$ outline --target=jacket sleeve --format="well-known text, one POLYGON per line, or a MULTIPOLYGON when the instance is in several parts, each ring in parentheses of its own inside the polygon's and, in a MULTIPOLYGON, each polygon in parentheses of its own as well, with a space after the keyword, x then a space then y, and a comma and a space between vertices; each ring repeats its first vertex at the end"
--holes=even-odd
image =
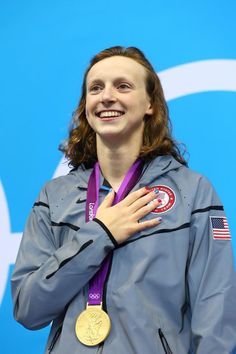
POLYGON ((39 202, 35 203, 26 225, 19 250, 12 278, 12 291, 14 307, 14 315, 15 319, 29 329, 36 329, 41 328, 47 325, 61 313, 73 297, 78 293, 97 271, 106 255, 116 246, 116 242, 100 222, 92 221, 81 226, 79 230, 67 229, 71 233, 70 237, 66 237, 68 241, 58 248, 55 241, 52 229, 46 190, 45 189, 40 193, 39 202))
MULTIPOLYGON (((194 207, 192 214, 191 227, 191 252, 187 276, 190 302, 192 314, 192 318, 191 322, 192 332, 193 352, 197 354, 206 354, 210 353, 219 354, 230 354, 236 347, 236 281, 234 267, 231 241, 223 239, 213 239, 213 225, 215 229, 218 226, 211 223, 213 219, 222 221, 225 215, 222 205, 211 185, 206 178, 202 178, 199 184, 194 207)), ((227 224, 224 229, 227 231, 227 224)))

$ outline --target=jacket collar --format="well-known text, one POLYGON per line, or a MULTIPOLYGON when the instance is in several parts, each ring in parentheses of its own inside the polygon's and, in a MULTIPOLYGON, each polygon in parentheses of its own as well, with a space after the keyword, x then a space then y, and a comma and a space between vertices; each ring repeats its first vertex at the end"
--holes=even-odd
MULTIPOLYGON (((163 156, 159 156, 151 161, 144 164, 143 173, 140 182, 136 187, 140 188, 147 185, 151 185, 157 177, 159 177, 168 172, 179 168, 183 165, 176 160, 170 155, 163 156)), ((93 169, 92 168, 86 169, 84 165, 80 165, 77 169, 71 170, 70 174, 75 174, 77 181, 77 187, 82 190, 86 190, 87 192, 88 181, 93 169)), ((100 179, 102 184, 103 179, 100 179)))
POLYGON ((172 170, 175 170, 183 166, 183 165, 176 160, 170 155, 167 155, 163 156, 159 156, 144 165, 142 177, 139 184, 139 188, 143 187, 144 186, 152 185, 153 182, 156 181, 156 178, 160 177, 168 172, 172 170))

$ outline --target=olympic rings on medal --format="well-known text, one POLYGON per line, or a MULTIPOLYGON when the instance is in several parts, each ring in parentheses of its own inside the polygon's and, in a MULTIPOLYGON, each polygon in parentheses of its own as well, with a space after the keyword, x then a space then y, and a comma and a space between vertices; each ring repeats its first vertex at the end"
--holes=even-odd
POLYGON ((93 294, 89 294, 89 298, 93 300, 97 300, 100 299, 100 294, 98 293, 91 293, 93 294))

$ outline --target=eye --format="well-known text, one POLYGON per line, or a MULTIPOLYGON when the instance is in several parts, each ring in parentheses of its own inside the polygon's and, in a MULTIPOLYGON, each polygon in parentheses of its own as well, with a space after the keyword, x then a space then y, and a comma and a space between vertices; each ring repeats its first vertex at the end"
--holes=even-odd
POLYGON ((127 91, 131 89, 131 85, 130 84, 125 82, 122 82, 118 84, 117 87, 120 91, 127 91))
POLYGON ((95 84, 91 86, 88 88, 88 91, 93 94, 96 94, 100 92, 103 88, 100 84, 95 84))

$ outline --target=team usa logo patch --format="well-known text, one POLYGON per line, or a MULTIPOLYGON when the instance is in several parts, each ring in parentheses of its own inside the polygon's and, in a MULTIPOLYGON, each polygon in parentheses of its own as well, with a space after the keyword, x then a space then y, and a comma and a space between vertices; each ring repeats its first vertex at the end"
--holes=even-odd
POLYGON ((168 211, 173 208, 174 205, 176 201, 176 197, 174 192, 170 187, 163 185, 155 185, 157 186, 148 187, 146 187, 150 189, 150 191, 157 190, 160 192, 157 194, 157 198, 162 200, 162 203, 157 208, 152 211, 152 213, 163 213, 168 211))
POLYGON ((227 219, 226 217, 212 216, 210 217, 212 232, 212 238, 215 240, 231 240, 231 237, 227 219))

